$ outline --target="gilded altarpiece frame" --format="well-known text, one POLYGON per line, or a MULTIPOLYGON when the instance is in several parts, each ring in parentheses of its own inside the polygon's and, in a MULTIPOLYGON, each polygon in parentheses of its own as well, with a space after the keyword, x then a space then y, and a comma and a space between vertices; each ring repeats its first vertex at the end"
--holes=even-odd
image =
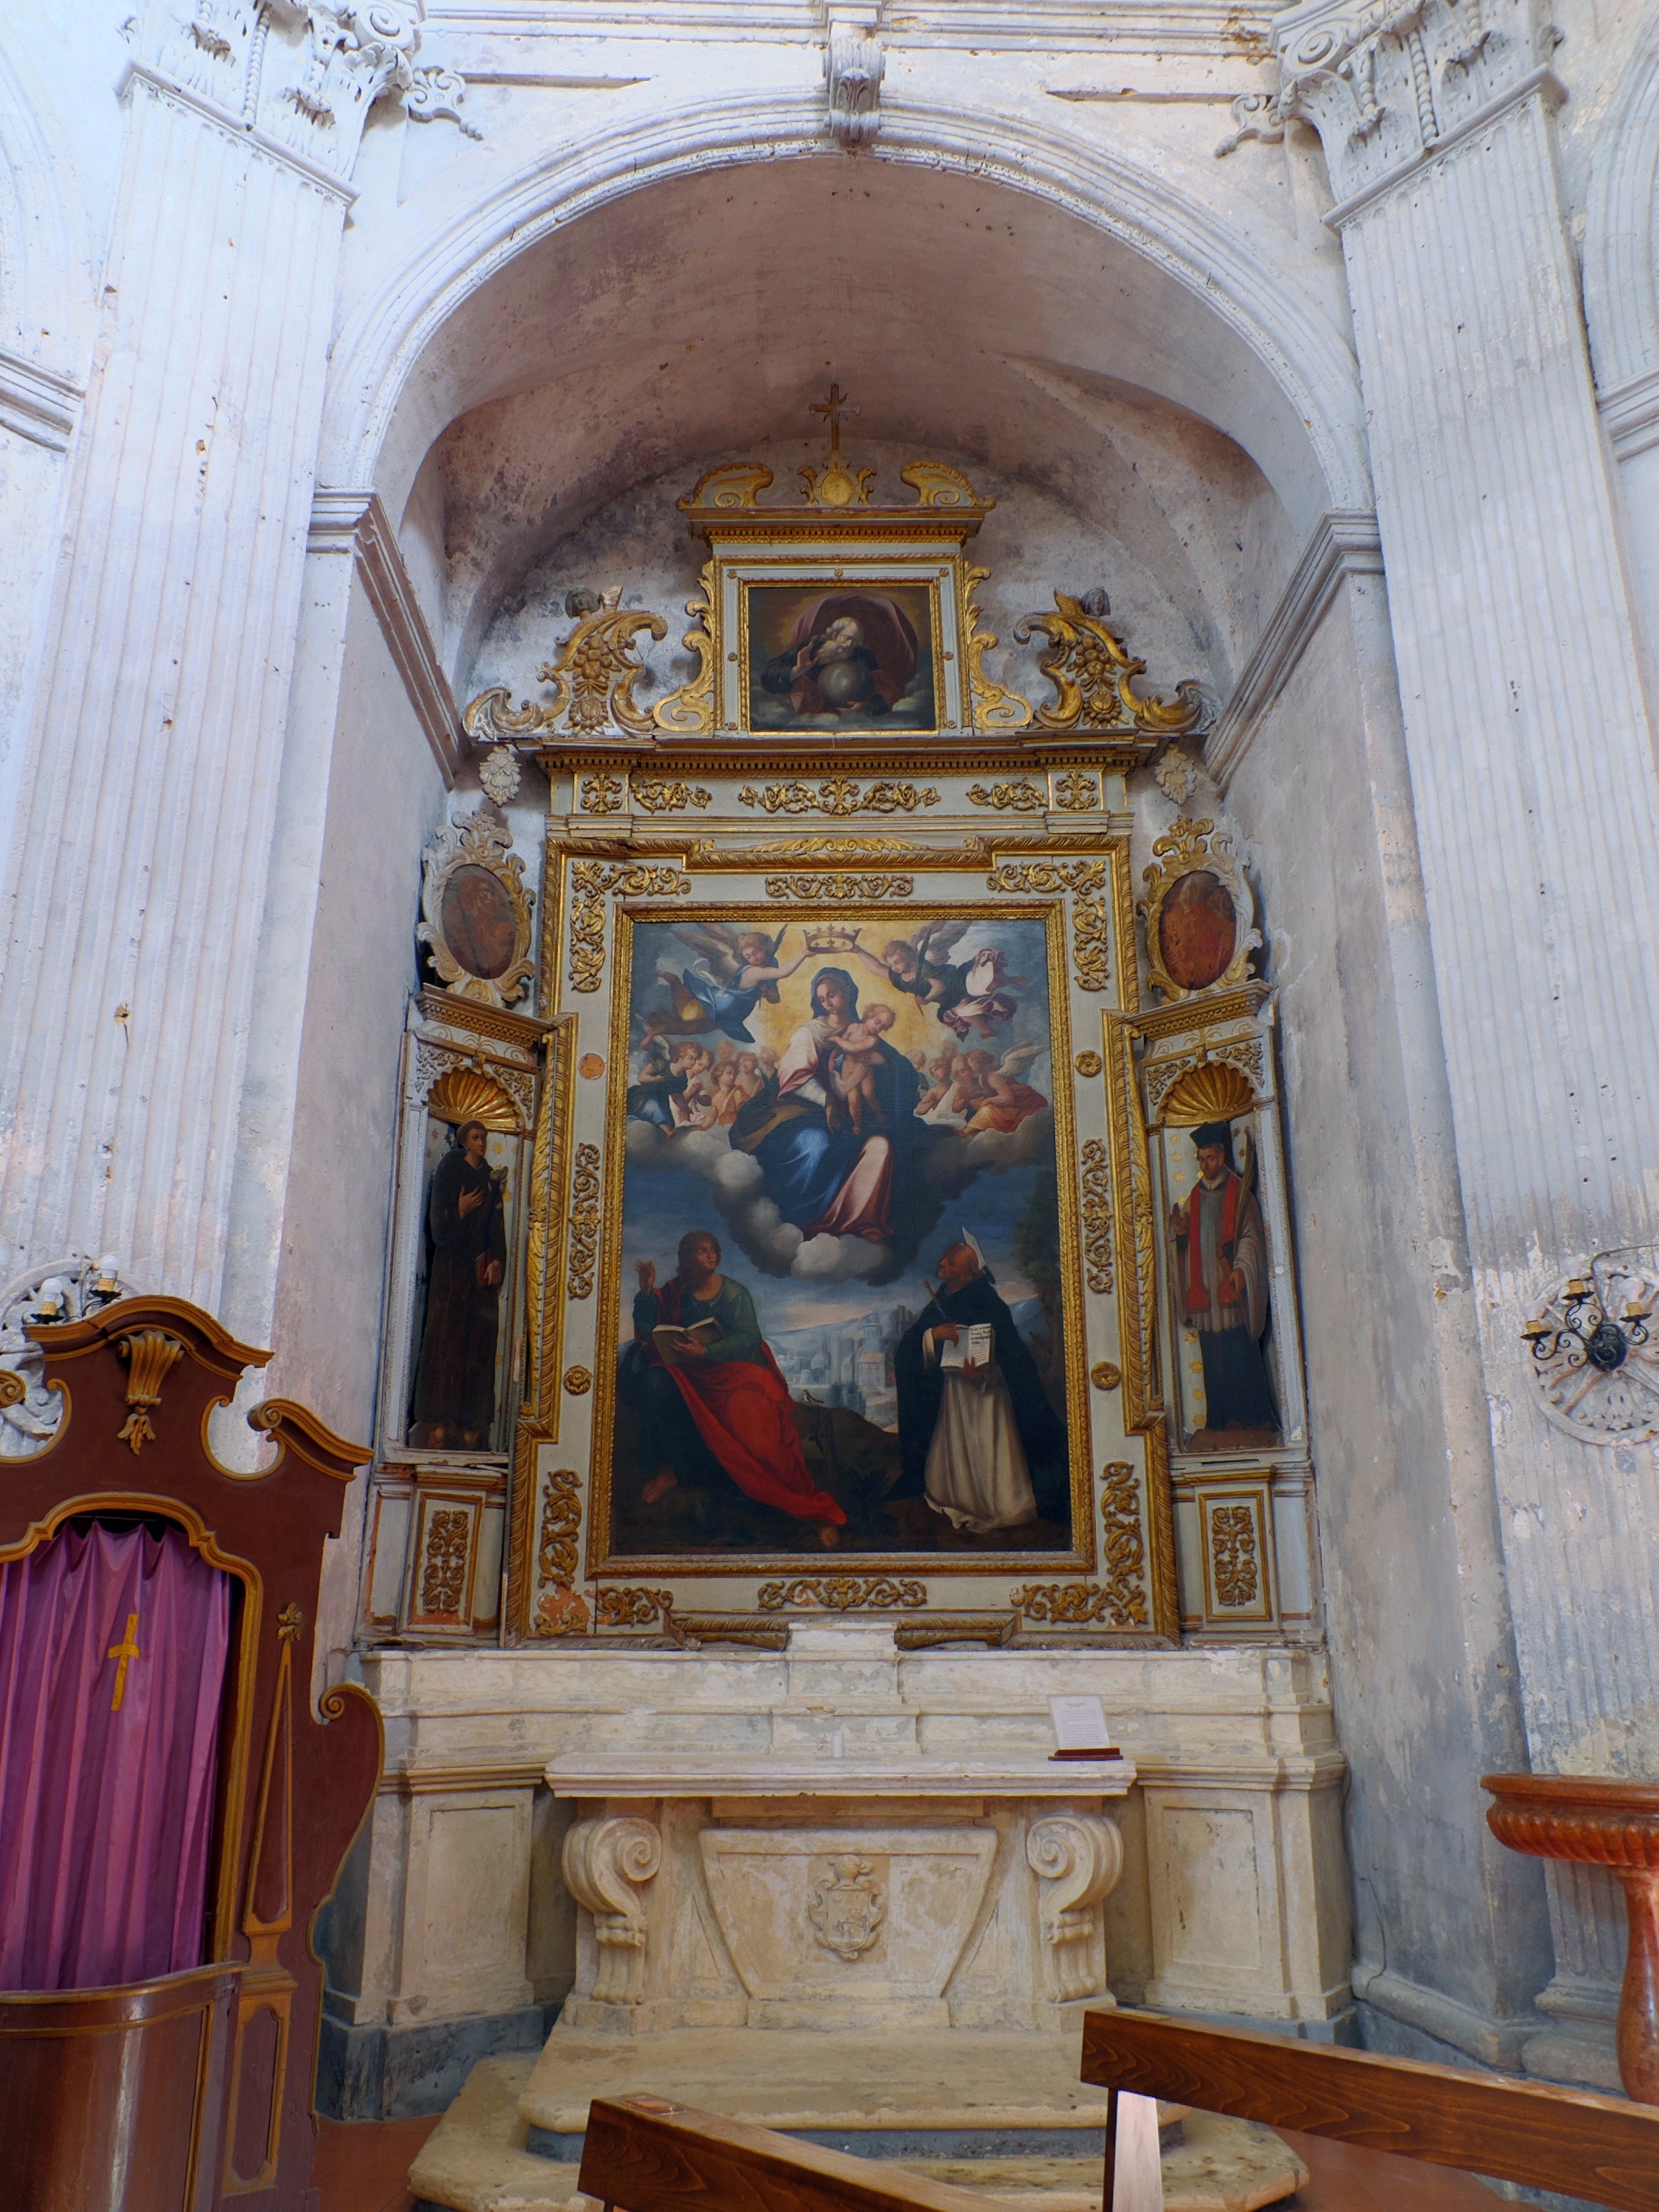
MULTIPOLYGON (((620 1637, 783 1645, 793 1615, 858 1609, 893 1615, 901 1647, 956 1642, 1171 1644, 1181 1632, 1163 1390, 1155 1345, 1151 1167, 1136 1093, 1106 1066, 1131 1040, 1099 1019, 1139 1009, 1125 776, 1203 720, 1195 684, 1154 696, 1099 599, 1066 597, 1015 624, 1054 696, 1036 702, 1009 686, 975 597, 988 576, 966 550, 991 508, 953 469, 919 461, 901 472, 916 502, 882 507, 835 447, 798 507, 759 503, 771 473, 758 464, 717 469, 680 506, 708 552, 682 643, 694 672, 653 703, 636 641, 667 636, 665 617, 609 596, 560 642, 536 702, 495 685, 468 706, 465 727, 505 786, 518 781, 514 756, 532 756, 550 780, 538 992, 550 1025, 531 1168, 526 1370, 514 1455, 503 1635, 511 1642, 620 1637), (975 1138, 1052 1116, 1054 1413, 1062 1425, 1067 1521, 1061 1540, 1023 1544, 991 1509, 961 1510, 960 1543, 732 1540, 617 1544, 618 1471, 630 1448, 636 1492, 653 1445, 622 1436, 623 1361, 684 1325, 696 1308, 650 1304, 641 1325, 627 1164, 647 1095, 682 1097, 657 1123, 669 1143, 705 1114, 761 1149, 769 1132, 742 1118, 763 1054, 780 1106, 799 1030, 847 1017, 815 1076, 831 1133, 838 1112, 908 1127, 880 1071, 891 1048, 863 1023, 884 1004, 895 1036, 915 1029, 901 938, 950 981, 957 1045, 995 1063, 960 1123, 975 1138), (745 1026, 768 965, 780 1000, 811 987, 783 1030, 745 1026), (862 1003, 837 1006, 823 968, 845 969, 862 1003), (707 1046, 698 1097, 678 1045, 707 1046), (635 991, 643 951, 657 976, 649 1006, 635 991)), ((750 1243, 708 1215, 726 1256, 701 1262, 759 1300, 757 1361, 792 1371, 794 1400, 855 1391, 866 1425, 889 1426, 908 1321, 975 1212, 951 1202, 884 1280, 914 1267, 925 1279, 886 1330, 818 1375, 787 1344, 750 1243)), ((806 1240, 861 1234, 850 1173, 826 1193, 818 1224, 765 1170, 765 1191, 806 1240)), ((696 1289, 665 1207, 651 1292, 696 1289)), ((921 1037, 905 1036, 913 1066, 932 1085, 921 1037)))
MULTIPOLYGON (((750 842, 732 820, 739 793, 703 759, 718 836, 665 834, 665 824, 635 817, 627 839, 572 836, 550 823, 544 894, 544 988, 555 1007, 532 1168, 529 1363, 519 1436, 509 1562, 508 1636, 532 1640, 619 1633, 780 1643, 792 1614, 858 1607, 895 1613, 902 1642, 1054 1640, 1167 1643, 1178 1633, 1178 1602, 1160 1390, 1139 1350, 1139 1317, 1152 1297, 1133 1257, 1150 1243, 1146 1137, 1138 1112, 1115 1114, 1099 1054, 1078 1046, 1098 1030, 1101 1000, 1138 1000, 1127 839, 1103 808, 1089 825, 930 842, 844 835, 750 842), (636 956, 672 931, 799 932, 803 982, 855 957, 838 945, 854 932, 872 941, 952 919, 980 935, 1038 932, 1048 955, 1044 1006, 1052 1072, 1059 1310, 1071 1515, 1066 1541, 1024 1549, 988 1532, 963 1548, 619 1548, 616 1539, 620 1369, 631 1333, 623 1260, 629 1097, 641 1090, 636 956)), ((970 1207, 955 1201, 913 1255, 927 1273, 970 1207)), ((764 1285, 712 1214, 737 1276, 763 1294, 764 1285)))

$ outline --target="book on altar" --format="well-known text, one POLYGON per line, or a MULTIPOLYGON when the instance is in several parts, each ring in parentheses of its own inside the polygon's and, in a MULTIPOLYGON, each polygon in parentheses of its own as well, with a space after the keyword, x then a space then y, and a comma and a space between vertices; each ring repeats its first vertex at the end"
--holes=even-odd
POLYGON ((719 1339, 723 1333, 719 1322, 709 1318, 687 1326, 660 1324, 652 1329, 652 1339, 659 1354, 666 1364, 674 1364, 684 1357, 684 1346, 693 1343, 706 1346, 719 1339))
POLYGON ((992 1364, 994 1355, 994 1328, 991 1323, 980 1323, 963 1328, 954 1342, 946 1341, 940 1347, 940 1368, 945 1370, 961 1370, 970 1363, 976 1367, 985 1367, 992 1364))
POLYGON ((1050 1695, 1048 1701, 1057 1749, 1050 1756, 1056 1759, 1118 1759, 1121 1755, 1117 1747, 1109 1743, 1102 1701, 1098 1696, 1074 1695, 1050 1695))

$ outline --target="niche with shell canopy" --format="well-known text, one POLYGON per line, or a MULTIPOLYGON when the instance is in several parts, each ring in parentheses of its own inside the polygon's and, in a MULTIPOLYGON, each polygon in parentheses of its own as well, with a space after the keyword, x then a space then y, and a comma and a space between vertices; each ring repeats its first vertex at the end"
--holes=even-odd
POLYGON ((453 1641, 493 1634, 497 1627, 507 1470, 524 1367, 532 1158, 542 1085, 542 1055, 550 1025, 524 1009, 535 1003, 532 900, 499 810, 489 801, 443 829, 424 854, 421 942, 441 984, 424 986, 411 997, 402 1049, 402 1099, 362 1625, 369 1633, 453 1641))
POLYGON ((1127 1377, 1155 1377, 1138 1412, 1167 1431, 1183 1630, 1198 1637, 1311 1638, 1319 1628, 1306 1413, 1275 1064, 1274 993, 1252 969, 1261 940, 1252 890, 1227 830, 1209 820, 1181 818, 1154 842, 1142 908, 1148 986, 1158 997, 1131 1022, 1115 1100, 1146 1132, 1145 1258, 1153 1294, 1126 1300, 1127 1377))

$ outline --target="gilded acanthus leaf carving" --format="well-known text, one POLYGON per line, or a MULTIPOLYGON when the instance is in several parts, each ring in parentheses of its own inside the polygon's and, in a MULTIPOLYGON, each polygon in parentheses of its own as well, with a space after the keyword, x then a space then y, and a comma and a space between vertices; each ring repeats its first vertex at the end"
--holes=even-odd
POLYGON ((1015 641, 1026 643, 1036 631, 1050 641, 1038 665, 1056 691, 1054 702, 1036 710, 1036 725, 1046 729, 1121 730, 1146 737, 1165 738, 1182 735, 1200 728, 1206 710, 1200 686, 1189 679, 1177 684, 1175 701, 1140 697, 1134 690, 1134 678, 1145 673, 1146 663, 1132 656, 1106 621, 1103 594, 1098 612, 1080 599, 1056 591, 1054 611, 1031 613, 1015 625, 1015 641))
POLYGON ((939 804, 939 790, 905 782, 881 781, 863 787, 854 778, 836 775, 813 786, 799 781, 743 787, 738 794, 740 804, 775 814, 799 815, 816 811, 841 819, 861 811, 889 814, 898 811, 911 812, 939 804))
POLYGON ((1001 862, 987 880, 992 891, 1045 893, 1071 891, 1075 979, 1079 988, 1092 993, 1108 988, 1109 927, 1105 901, 1111 887, 1109 866, 1103 859, 1076 861, 1001 862))
POLYGON ((916 1608, 927 1604, 926 1584, 915 1580, 896 1580, 884 1577, 865 1577, 843 1576, 815 1577, 767 1583, 759 1587, 757 1601, 763 1612, 775 1612, 787 1608, 817 1609, 842 1612, 869 1607, 879 1608, 916 1608))
POLYGON ((673 866, 576 861, 570 870, 570 936, 569 980, 574 990, 588 994, 599 988, 605 966, 605 902, 606 896, 667 897, 690 891, 690 881, 673 866))
POLYGON ((569 1254, 567 1290, 572 1299, 586 1299, 592 1292, 599 1218, 599 1146, 589 1141, 577 1146, 572 1182, 569 1222, 569 1254))
POLYGON ((635 736, 647 736, 653 727, 653 714, 637 703, 634 690, 644 670, 633 641, 642 630, 659 641, 666 636, 666 621, 651 611, 610 607, 584 616, 559 648, 556 659, 538 670, 538 680, 552 686, 552 697, 540 705, 526 700, 514 710, 507 686, 493 686, 470 702, 463 718, 467 732, 478 743, 551 735, 587 738, 615 726, 635 736))

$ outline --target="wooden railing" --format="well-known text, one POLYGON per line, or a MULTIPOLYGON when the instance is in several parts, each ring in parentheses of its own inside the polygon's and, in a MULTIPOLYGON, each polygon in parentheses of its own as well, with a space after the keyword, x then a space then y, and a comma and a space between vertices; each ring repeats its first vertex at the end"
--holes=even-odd
MULTIPOLYGON (((1591 2094, 1291 2040, 1277 2035, 1217 2029, 1124 2009, 1086 2014, 1081 2081, 1111 2092, 1101 2114, 1107 2147, 1103 2212, 1161 2212, 1154 2099, 1563 2193, 1625 2212, 1659 2212, 1659 2110, 1591 2094)), ((997 2212, 998 2200, 802 2143, 786 2136, 647 2095, 592 2105, 578 2185, 611 2212, 997 2212)))
POLYGON ((615 2212, 999 2212, 998 2200, 912 2175, 891 2176, 868 2161, 805 2144, 778 2133, 649 2096, 636 2096, 617 2101, 595 2100, 590 2108, 579 2179, 580 2192, 615 2212))
MULTIPOLYGON (((1659 2110, 1592 2094, 1301 2042, 1273 2034, 1220 2030, 1123 2009, 1085 2016, 1082 2081, 1566 2194, 1626 2212, 1659 2212, 1659 2110)), ((1127 2212, 1114 2203, 1109 2184, 1104 2212, 1127 2212)))

